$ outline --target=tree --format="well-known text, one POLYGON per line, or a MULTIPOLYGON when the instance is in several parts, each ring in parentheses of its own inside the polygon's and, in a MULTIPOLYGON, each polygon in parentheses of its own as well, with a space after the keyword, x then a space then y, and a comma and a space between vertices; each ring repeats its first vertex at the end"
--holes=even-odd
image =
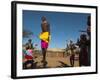
POLYGON ((23 30, 23 38, 28 38, 33 35, 33 32, 32 32, 28 30, 23 30))

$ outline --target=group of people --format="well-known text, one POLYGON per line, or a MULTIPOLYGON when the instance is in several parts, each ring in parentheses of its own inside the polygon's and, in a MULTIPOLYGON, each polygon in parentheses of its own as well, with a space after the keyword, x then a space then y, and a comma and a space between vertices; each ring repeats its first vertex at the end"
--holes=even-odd
MULTIPOLYGON (((90 54, 91 48, 90 49, 91 43, 91 29, 90 31, 91 23, 91 18, 92 17, 88 16, 87 21, 87 30, 86 31, 82 31, 80 32, 84 32, 87 34, 82 34, 81 33, 80 38, 76 44, 77 45, 78 45, 80 49, 79 56, 79 66, 90 66, 91 64, 91 52, 90 54)), ((70 48, 71 52, 70 61, 71 66, 74 66, 75 55, 74 51, 75 47, 72 41, 70 41, 70 48)))
MULTIPOLYGON (((91 35, 90 31, 91 21, 90 23, 91 20, 89 15, 87 21, 87 25, 88 27, 86 32, 88 33, 86 34, 88 35, 82 34, 80 37, 80 38, 79 42, 77 44, 80 48, 79 61, 79 65, 82 66, 82 65, 86 66, 90 66, 90 44, 91 40, 90 42, 91 37, 90 39, 91 35), (89 37, 87 40, 87 36, 89 37)), ((40 19, 42 20, 41 25, 41 30, 42 30, 39 36, 39 37, 41 41, 41 48, 43 57, 41 63, 42 61, 43 65, 44 68, 47 62, 46 61, 46 55, 47 49, 49 45, 50 39, 50 25, 47 20, 45 16, 44 16, 40 19)), ((27 63, 31 63, 31 68, 33 65, 33 61, 34 63, 33 58, 34 58, 33 53, 34 55, 33 49, 34 49, 32 45, 31 40, 29 40, 27 44, 27 48, 26 46, 24 50, 23 49, 24 56, 27 60, 26 59, 27 63)), ((70 46, 71 51, 72 55, 71 53, 70 59, 70 63, 73 67, 74 65, 74 61, 75 55, 73 49, 74 49, 72 41, 70 41, 70 44, 71 48, 70 46)), ((26 62, 24 65, 26 66, 26 62)))
POLYGON ((32 68, 33 68, 34 64, 33 66, 34 59, 33 61, 34 57, 34 54, 33 49, 34 49, 32 44, 32 40, 30 39, 29 39, 25 46, 23 48, 23 69, 32 68))
MULTIPOLYGON (((41 62, 43 63, 43 67, 45 67, 47 63, 46 60, 46 54, 49 43, 50 39, 50 26, 48 22, 47 21, 45 16, 44 16, 40 19, 42 20, 41 27, 42 30, 39 36, 39 38, 41 41, 41 47, 43 58, 41 62)), ((34 51, 33 53, 34 49, 32 43, 31 44, 32 40, 30 38, 27 44, 26 42, 26 47, 23 49, 24 57, 26 60, 24 63, 24 67, 27 67, 27 64, 30 63, 32 64, 30 64, 31 66, 32 67, 34 60, 33 62, 34 55, 33 57, 34 51)))

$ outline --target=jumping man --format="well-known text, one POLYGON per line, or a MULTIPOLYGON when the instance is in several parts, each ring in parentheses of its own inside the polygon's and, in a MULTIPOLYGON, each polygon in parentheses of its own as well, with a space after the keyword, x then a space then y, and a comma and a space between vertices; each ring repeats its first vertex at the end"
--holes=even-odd
POLYGON ((42 20, 41 27, 42 31, 39 37, 40 37, 41 41, 41 46, 43 57, 42 61, 44 66, 46 63, 46 54, 49 42, 50 38, 50 26, 46 19, 47 18, 43 16, 41 19, 42 20))

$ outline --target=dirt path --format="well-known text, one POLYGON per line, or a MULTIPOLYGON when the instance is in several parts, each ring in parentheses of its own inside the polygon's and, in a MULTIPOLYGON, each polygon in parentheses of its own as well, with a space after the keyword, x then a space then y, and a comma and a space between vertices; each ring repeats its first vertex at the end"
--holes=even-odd
MULTIPOLYGON (((64 57, 48 57, 47 55, 46 60, 47 62, 46 67, 49 68, 63 67, 70 67, 71 66, 70 63, 70 58, 69 60, 70 56, 64 57)), ((43 67, 43 63, 41 62, 42 58, 42 56, 37 56, 37 58, 33 60, 37 63, 38 68, 39 67, 43 67)), ((74 67, 78 67, 79 65, 79 60, 75 60, 75 62, 74 67)))

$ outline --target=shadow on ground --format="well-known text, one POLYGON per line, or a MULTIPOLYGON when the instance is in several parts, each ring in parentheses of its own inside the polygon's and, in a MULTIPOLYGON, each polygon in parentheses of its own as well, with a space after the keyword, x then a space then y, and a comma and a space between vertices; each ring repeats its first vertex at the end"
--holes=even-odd
POLYGON ((67 64, 61 61, 57 61, 62 65, 56 67, 72 67, 67 64))
POLYGON ((51 67, 47 66, 48 63, 47 62, 43 63, 42 67, 40 64, 40 66, 36 65, 40 62, 34 62, 34 60, 30 60, 23 63, 23 69, 26 69, 24 70, 29 69, 41 69, 45 68, 49 68, 51 67))

